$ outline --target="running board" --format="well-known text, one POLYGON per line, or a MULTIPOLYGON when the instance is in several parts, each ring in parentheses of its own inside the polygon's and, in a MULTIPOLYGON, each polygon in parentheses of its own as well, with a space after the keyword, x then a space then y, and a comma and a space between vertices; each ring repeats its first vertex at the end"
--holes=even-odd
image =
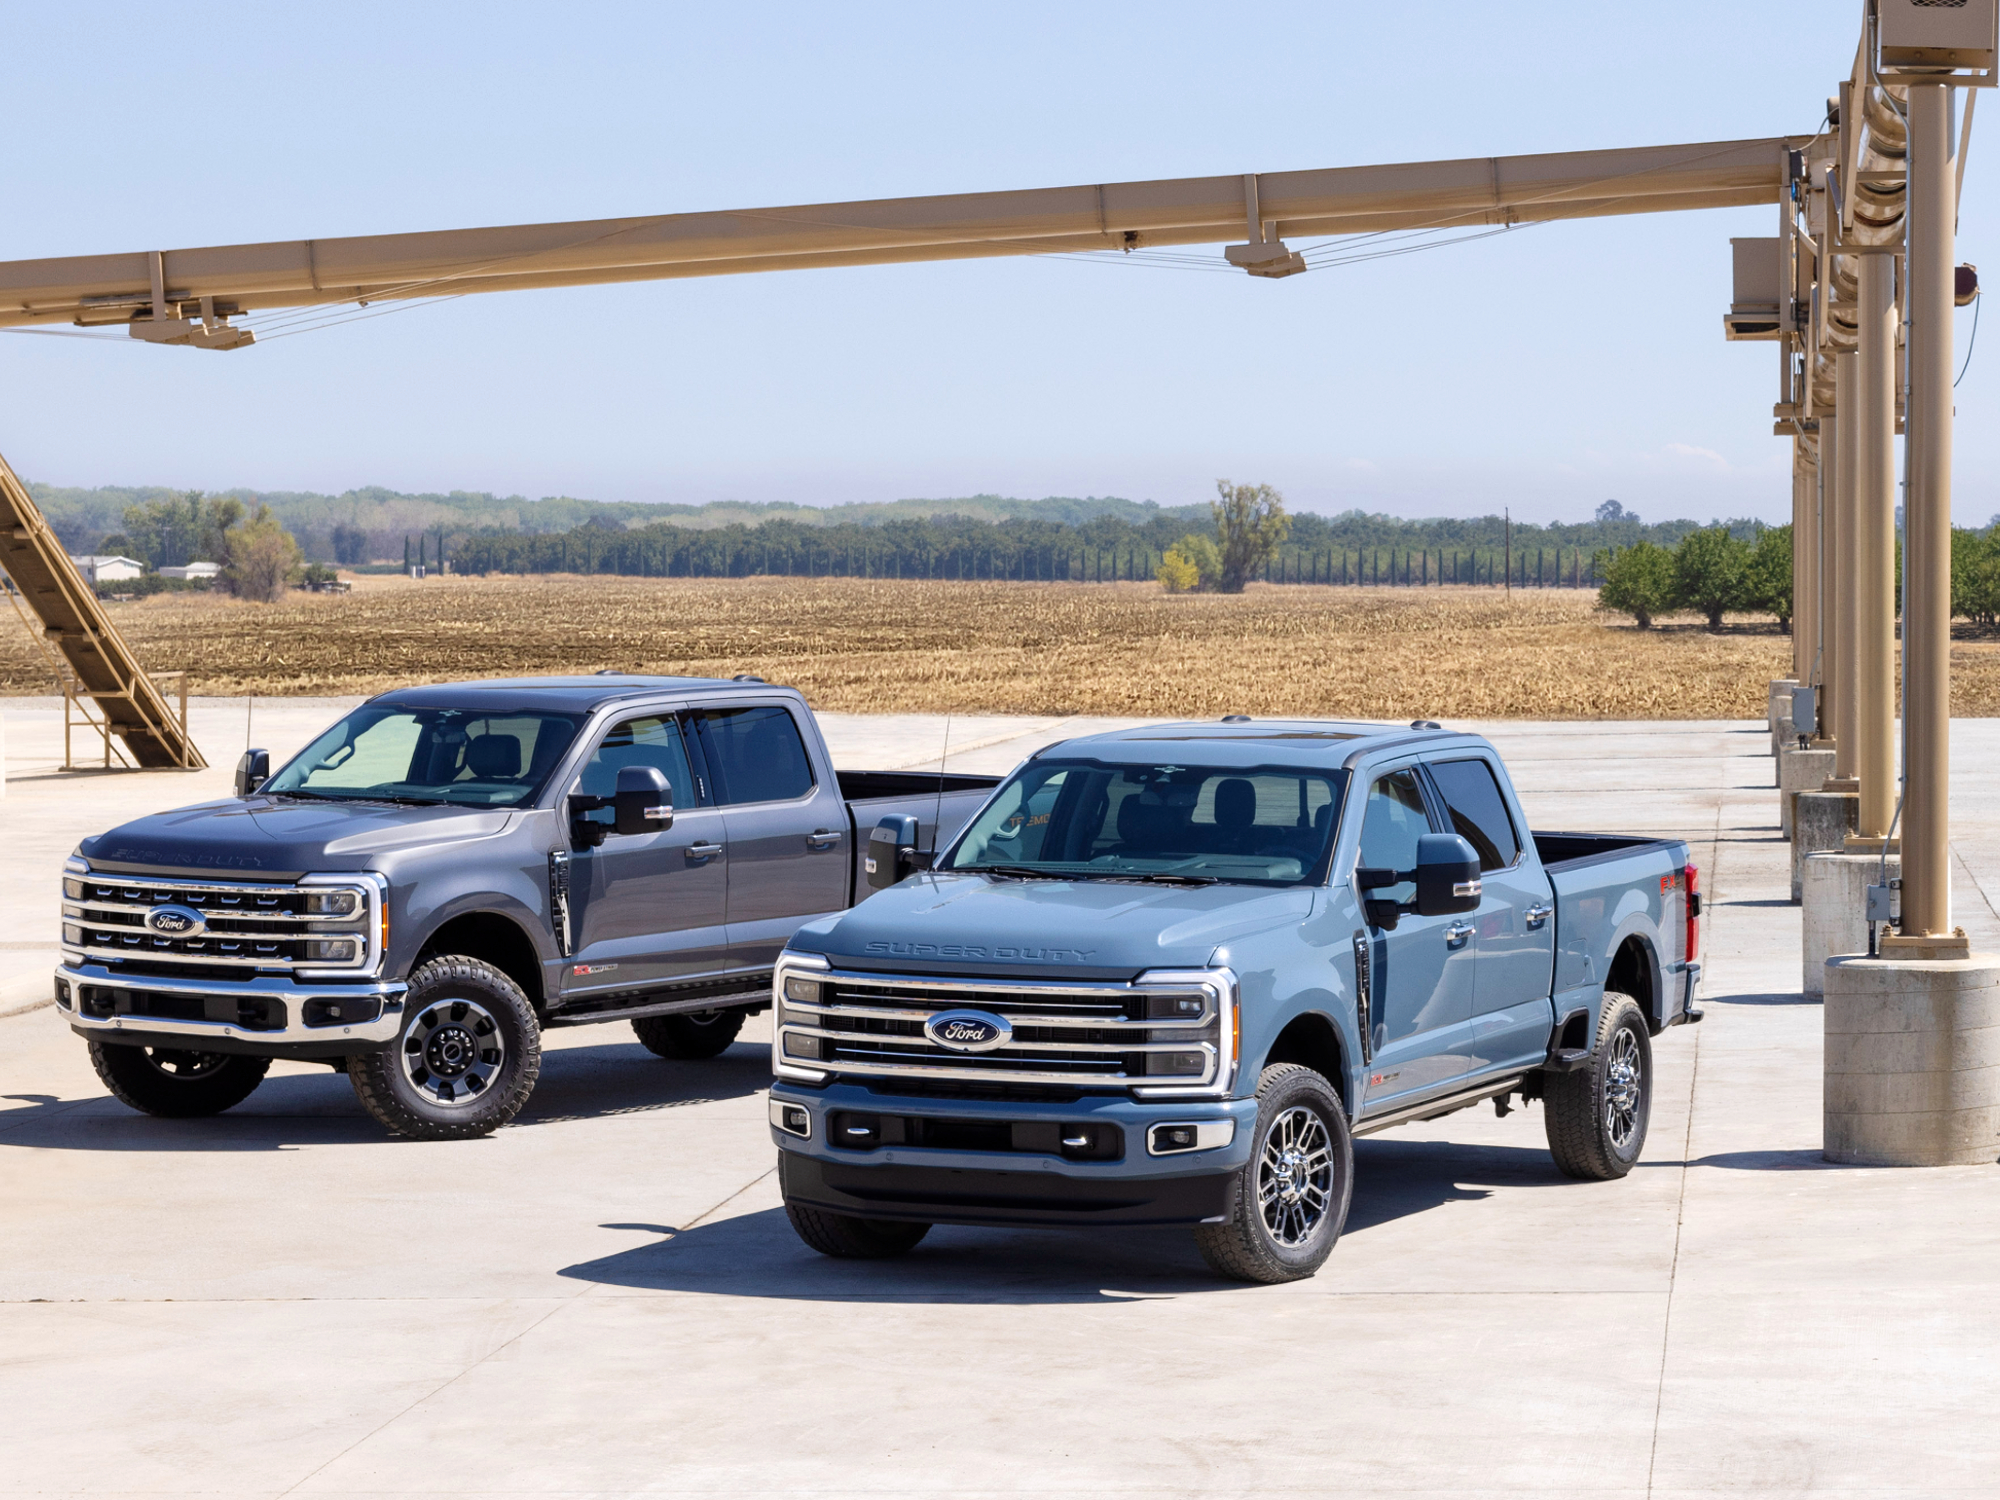
POLYGON ((1467 1090, 1397 1108, 1378 1116, 1365 1116, 1351 1127, 1353 1137, 1365 1136, 1400 1124, 1429 1120, 1467 1108, 1520 1087, 1527 1077, 1525 1072, 1481 1083, 1467 1090))
POLYGON ((628 996, 597 997, 581 1002, 577 1008, 552 1012, 542 1023, 548 1028, 627 1020, 663 1015, 749 1007, 762 1010, 771 1000, 769 972, 695 985, 677 986, 670 990, 635 993, 628 996))

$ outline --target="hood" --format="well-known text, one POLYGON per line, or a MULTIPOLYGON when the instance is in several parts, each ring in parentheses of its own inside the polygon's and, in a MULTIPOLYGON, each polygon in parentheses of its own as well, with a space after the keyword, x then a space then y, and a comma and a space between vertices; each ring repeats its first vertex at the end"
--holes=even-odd
POLYGON ((1127 978, 1147 969, 1200 967, 1231 960, 1227 950, 1265 932, 1296 926, 1310 915, 1315 900, 1311 888, 1266 889, 1236 885, 1178 887, 1105 880, 1054 881, 953 873, 916 875, 871 897, 845 914, 808 925, 793 940, 792 947, 871 968, 945 972, 1060 971, 1127 978))
POLYGON ((370 857, 403 847, 493 836, 506 828, 514 810, 368 803, 333 803, 257 796, 217 800, 138 819, 81 842, 79 854, 109 868, 134 866, 285 878, 316 870, 354 870, 367 867, 370 857))

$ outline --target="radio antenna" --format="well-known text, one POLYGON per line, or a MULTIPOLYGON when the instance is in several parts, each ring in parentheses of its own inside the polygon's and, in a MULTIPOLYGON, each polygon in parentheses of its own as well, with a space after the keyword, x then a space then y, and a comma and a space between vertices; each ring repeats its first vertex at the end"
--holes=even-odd
POLYGON ((943 746, 941 750, 938 784, 934 809, 932 846, 931 851, 934 859, 937 852, 940 831, 942 798, 944 790, 951 718, 949 713, 945 720, 943 746))

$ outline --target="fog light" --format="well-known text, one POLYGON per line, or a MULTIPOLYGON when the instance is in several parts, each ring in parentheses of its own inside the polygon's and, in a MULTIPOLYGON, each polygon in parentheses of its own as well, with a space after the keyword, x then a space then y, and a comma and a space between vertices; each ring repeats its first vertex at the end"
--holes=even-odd
POLYGON ((1156 1152, 1191 1150, 1196 1146, 1198 1138, 1197 1128, 1192 1125, 1158 1126, 1153 1133, 1153 1147, 1156 1152))
POLYGON ((330 962, 350 962, 357 956, 357 940, 350 938, 336 939, 312 939, 304 942, 305 956, 308 960, 330 962))
POLYGON ((309 915, 330 916, 353 916, 360 910, 360 893, 353 890, 337 889, 308 891, 304 897, 304 912, 309 915))
POLYGON ((787 1032, 784 1037, 783 1052, 788 1057, 817 1061, 822 1060, 822 1038, 787 1032))
POLYGON ((811 1115, 804 1107, 772 1099, 769 1103, 769 1118, 772 1125, 783 1132, 802 1138, 811 1138, 811 1115))
POLYGON ((81 947, 84 942, 83 930, 80 925, 64 924, 62 930, 64 942, 73 946, 81 947))

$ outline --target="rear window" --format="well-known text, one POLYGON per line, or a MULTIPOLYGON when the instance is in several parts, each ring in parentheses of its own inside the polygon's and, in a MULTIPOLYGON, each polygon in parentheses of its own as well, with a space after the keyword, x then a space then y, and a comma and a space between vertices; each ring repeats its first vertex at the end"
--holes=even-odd
POLYGON ((736 804, 789 800, 807 796, 816 784, 810 762, 793 716, 780 706, 706 710, 703 715, 703 739, 719 803, 736 804))
POLYGON ((1481 758, 1432 763, 1428 770, 1448 809, 1454 831, 1467 840, 1477 852, 1483 872, 1509 868, 1520 855, 1520 842, 1490 765, 1481 758))

